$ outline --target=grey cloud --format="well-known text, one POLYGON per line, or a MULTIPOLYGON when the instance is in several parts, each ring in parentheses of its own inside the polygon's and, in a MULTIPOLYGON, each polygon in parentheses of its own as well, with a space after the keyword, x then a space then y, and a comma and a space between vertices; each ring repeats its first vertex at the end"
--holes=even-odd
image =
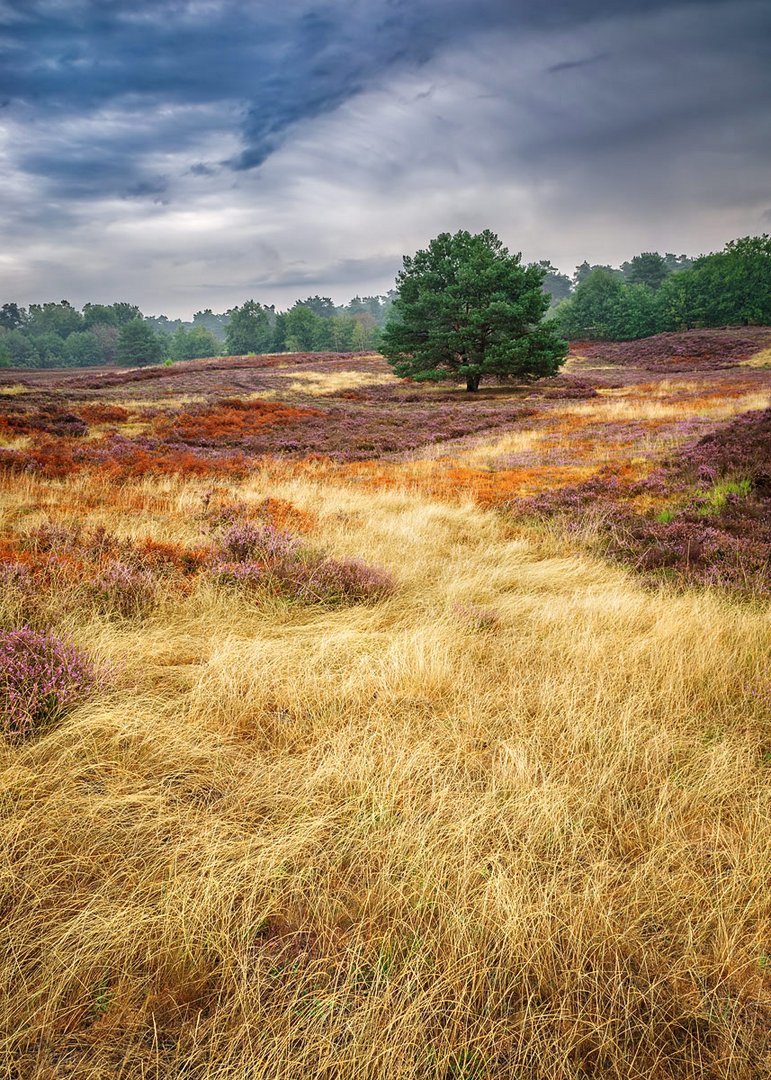
POLYGON ((61 294, 59 279, 72 283, 73 302, 125 295, 148 309, 181 313, 207 303, 207 293, 227 307, 253 294, 268 302, 291 303, 296 291, 380 291, 391 284, 401 258, 442 229, 491 227, 527 258, 609 262, 658 245, 697 252, 749 231, 768 213, 769 144, 766 129, 771 93, 768 53, 771 13, 766 3, 743 0, 684 3, 589 0, 533 5, 522 0, 295 1, 284 10, 265 2, 156 2, 0 0, 0 98, 14 98, 2 119, 6 131, 0 191, 7 213, 0 238, 9 288, 35 290, 19 302, 61 294))
POLYGON ((610 54, 606 52, 592 56, 576 60, 564 61, 551 65, 547 68, 547 72, 552 74, 593 65, 609 58, 610 54))

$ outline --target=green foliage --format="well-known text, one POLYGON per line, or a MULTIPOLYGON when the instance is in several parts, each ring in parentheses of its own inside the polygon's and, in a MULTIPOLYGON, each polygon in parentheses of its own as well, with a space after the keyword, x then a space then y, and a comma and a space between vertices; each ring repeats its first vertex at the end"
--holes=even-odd
POLYGON ((25 326, 26 331, 30 336, 39 337, 53 333, 62 339, 66 338, 69 334, 83 329, 83 320, 81 314, 66 301, 64 300, 58 303, 30 304, 25 326))
POLYGON ((324 332, 322 317, 317 314, 308 305, 297 302, 286 314, 285 324, 286 330, 286 349, 292 352, 316 350, 321 347, 320 338, 324 332))
POLYGON ((764 235, 756 237, 744 237, 728 243, 723 251, 697 260, 690 272, 696 280, 696 316, 703 325, 723 325, 728 323, 755 324, 771 324, 771 237, 764 235))
POLYGON ((538 264, 544 271, 544 276, 542 288, 550 296, 550 305, 553 307, 569 297, 571 292, 571 280, 569 276, 562 273, 547 260, 541 260, 538 264))
POLYGON ((657 252, 645 252, 633 257, 631 261, 622 264, 621 270, 627 283, 631 284, 646 285, 655 290, 659 288, 670 272, 665 259, 657 252))
POLYGON ((240 307, 235 307, 229 311, 229 320, 225 333, 225 347, 227 355, 242 355, 252 352, 256 354, 269 352, 273 344, 273 333, 269 311, 259 303, 252 299, 247 301, 240 307))
POLYGON ((562 303, 556 310, 555 319, 561 333, 570 338, 610 338, 619 323, 618 311, 623 301, 625 286, 620 277, 603 268, 597 268, 582 277, 570 299, 562 303))
POLYGON ((227 313, 215 314, 210 307, 193 314, 193 327, 202 327, 210 331, 219 342, 224 341, 226 328, 229 321, 229 316, 227 313))
POLYGON ((349 314, 354 317, 365 315, 372 318, 376 326, 383 326, 387 320, 396 294, 392 291, 385 295, 360 297, 356 295, 342 310, 341 314, 349 314))
POLYGON ((404 266, 397 278, 398 297, 394 304, 393 316, 382 333, 381 350, 399 375, 422 381, 464 377, 468 390, 475 391, 484 376, 538 377, 556 373, 567 354, 567 346, 542 319, 549 302, 542 289, 544 270, 540 266, 522 266, 520 254, 511 256, 498 237, 488 230, 476 235, 461 230, 453 236, 445 232, 430 242, 428 249, 404 257, 404 266))
POLYGON ((664 255, 664 262, 667 269, 670 273, 678 272, 690 268, 693 264, 693 259, 684 254, 678 255, 669 252, 664 255))
POLYGON ((737 479, 723 479, 715 483, 703 496, 703 504, 699 510, 700 516, 712 516, 720 513, 724 508, 730 497, 737 499, 746 498, 752 493, 752 480, 746 477, 737 479))
POLYGON ((138 318, 142 318, 142 313, 137 306, 124 302, 116 302, 109 305, 86 303, 83 309, 83 321, 85 329, 90 329, 97 324, 118 327, 138 318))
POLYGON ((36 337, 35 344, 39 359, 39 365, 44 368, 50 368, 66 366, 65 353, 65 342, 62 336, 51 330, 36 337))
POLYGON ((331 298, 318 295, 297 301, 295 306, 302 306, 307 308, 320 317, 325 318, 330 318, 334 316, 336 312, 335 306, 331 298))
POLYGON ((40 366, 40 357, 35 344, 19 328, 6 332, 3 336, 3 344, 11 358, 11 366, 17 367, 36 368, 40 366))
POLYGON ((0 309, 0 327, 9 330, 13 330, 22 327, 26 317, 26 313, 24 309, 20 309, 16 303, 11 302, 9 303, 4 303, 0 309))
POLYGON ((163 357, 163 347, 160 340, 151 327, 140 318, 136 318, 124 324, 120 330, 118 342, 117 359, 119 363, 132 366, 137 365, 141 366, 159 362, 163 357))
POLYGON ((197 326, 187 329, 183 326, 179 326, 169 340, 169 354, 172 360, 186 360, 221 355, 221 344, 211 331, 202 326, 197 326))
POLYGON ((351 316, 354 324, 351 345, 352 351, 364 351, 375 348, 378 340, 378 326, 374 317, 367 311, 363 311, 351 316))
POLYGON ((661 329, 659 311, 656 294, 652 288, 647 285, 627 285, 622 289, 610 327, 610 336, 617 340, 630 340, 655 334, 661 329))
POLYGON ((67 366, 77 367, 82 366, 95 366, 105 362, 105 356, 98 337, 90 331, 79 331, 69 335, 64 344, 64 359, 67 366))
POLYGON ((576 268, 573 277, 573 285, 577 286, 583 283, 590 275, 596 271, 601 270, 620 280, 624 279, 622 271, 614 268, 606 264, 594 264, 590 265, 586 260, 576 268))
POLYGON ((106 325, 97 323, 92 326, 90 332, 98 343, 105 364, 111 364, 116 362, 117 358, 119 336, 120 332, 117 326, 106 325))
POLYGON ((673 330, 741 324, 771 324, 771 237, 765 234, 757 237, 744 237, 728 243, 723 251, 698 258, 690 268, 669 276, 657 294, 662 329, 673 330))

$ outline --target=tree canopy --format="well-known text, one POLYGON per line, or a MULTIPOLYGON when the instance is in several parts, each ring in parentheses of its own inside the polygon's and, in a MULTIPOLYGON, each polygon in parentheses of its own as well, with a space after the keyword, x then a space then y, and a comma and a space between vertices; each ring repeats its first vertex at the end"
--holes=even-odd
POLYGON ((268 309, 251 298, 240 307, 235 307, 228 312, 230 317, 225 334, 226 351, 230 355, 241 355, 251 353, 260 353, 268 351, 272 347, 273 335, 268 309))
POLYGON ((544 268, 536 265, 522 266, 520 254, 511 255, 497 236, 488 230, 474 236, 464 229, 453 235, 442 233, 413 256, 405 256, 397 281, 398 296, 393 305, 393 314, 382 335, 380 349, 398 375, 424 381, 464 378, 468 391, 476 391, 483 377, 538 377, 556 373, 568 352, 554 326, 541 322, 550 300, 543 290, 544 268))
POLYGON ((123 324, 119 334, 117 356, 118 362, 122 364, 142 366, 159 362, 163 354, 163 345, 151 327, 140 318, 135 318, 123 324))

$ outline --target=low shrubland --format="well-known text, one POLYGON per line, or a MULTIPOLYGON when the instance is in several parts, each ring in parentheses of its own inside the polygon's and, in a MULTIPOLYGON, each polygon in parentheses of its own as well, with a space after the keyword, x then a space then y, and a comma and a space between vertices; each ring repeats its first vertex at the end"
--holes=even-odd
MULTIPOLYGON (((768 371, 741 364, 670 374, 577 352, 564 375, 548 383, 481 390, 476 410, 455 402, 453 388, 432 391, 386 381, 378 361, 359 362, 347 383, 338 360, 320 361, 312 379, 282 379, 277 366, 191 368, 190 375, 80 390, 63 380, 58 408, 84 421, 86 434, 4 428, 5 453, 60 454, 61 469, 15 464, 0 475, 0 790, 3 888, 0 900, 0 1075, 35 1080, 144 1077, 450 1080, 761 1080, 771 1066, 771 974, 767 872, 771 850, 771 692, 767 587, 768 371), (373 458, 255 451, 247 442, 330 418, 330 445, 336 445, 346 412, 361 432, 372 423, 373 458), (190 417, 211 416, 229 396, 322 413, 246 431, 261 409, 234 409, 244 424, 196 446, 190 417), (163 442, 177 415, 198 471, 141 442, 163 442), (452 438, 433 439, 425 414, 449 415, 452 438), (115 445, 147 467, 129 470, 108 455, 115 445), (244 378, 238 389, 202 387, 244 378)), ((42 415, 43 376, 0 400, 8 415, 42 415)))

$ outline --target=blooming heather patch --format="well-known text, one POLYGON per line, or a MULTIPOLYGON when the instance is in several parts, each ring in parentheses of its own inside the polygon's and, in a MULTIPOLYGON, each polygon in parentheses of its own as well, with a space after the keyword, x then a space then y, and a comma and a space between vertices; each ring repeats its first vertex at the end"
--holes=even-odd
POLYGON ((336 604, 374 601, 391 593, 395 585, 388 571, 373 567, 358 558, 333 558, 303 543, 300 538, 273 525, 247 520, 236 520, 227 526, 217 539, 209 572, 215 582, 251 590, 258 589, 304 603, 336 604))
POLYGON ((229 526, 220 538, 218 546, 222 557, 240 561, 249 560, 273 566, 297 555, 300 541, 296 537, 271 525, 265 525, 249 521, 239 521, 229 526))
POLYGON ((28 627, 0 634, 0 722, 3 734, 9 739, 22 739, 30 736, 61 717, 69 709, 96 688, 99 679, 93 664, 76 649, 53 635, 37 633, 28 627))
POLYGON ((140 617, 148 613, 157 603, 159 596, 158 585, 151 571, 138 569, 118 561, 112 561, 85 584, 87 593, 97 609, 103 614, 125 618, 140 617))
POLYGON ((768 346, 771 341, 771 330, 767 327, 747 327, 734 330, 698 330, 676 333, 665 333, 625 342, 573 342, 572 351, 588 359, 601 360, 625 366, 629 365, 649 370, 682 371, 716 369, 733 366, 768 346))
POLYGON ((262 562, 216 559, 209 565, 209 573, 212 580, 219 585, 240 587, 248 590, 252 590, 264 585, 266 580, 266 573, 265 566, 262 562))
POLYGON ((647 477, 630 483, 607 469, 583 483, 540 494, 511 505, 516 512, 563 518, 569 528, 580 530, 583 516, 600 514, 604 520, 607 552, 643 571, 657 575, 764 595, 771 591, 771 408, 743 414, 677 451, 647 477), (638 513, 636 506, 647 505, 647 513, 638 513))
POLYGON ((379 600, 395 591, 393 577, 382 568, 376 568, 357 558, 338 559, 329 557, 311 558, 296 560, 279 568, 278 576, 285 593, 302 602, 329 604, 367 602, 379 600))

